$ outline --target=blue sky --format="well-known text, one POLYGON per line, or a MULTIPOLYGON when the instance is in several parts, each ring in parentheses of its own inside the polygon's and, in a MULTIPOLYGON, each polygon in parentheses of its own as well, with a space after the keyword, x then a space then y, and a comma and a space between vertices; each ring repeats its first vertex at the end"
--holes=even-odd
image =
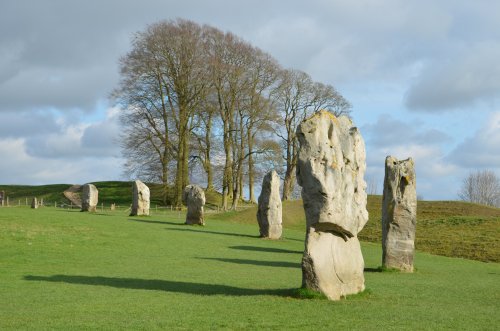
POLYGON ((471 170, 490 169, 500 176, 500 32, 500 2, 492 0, 464 1, 449 0, 433 1, 422 0, 352 1, 321 0, 301 1, 233 1, 225 0, 203 1, 24 1, 2 2, 0 9, 0 184, 84 183, 90 181, 122 179, 117 117, 119 110, 112 107, 107 98, 119 80, 118 59, 130 49, 130 35, 161 19, 185 18, 232 32, 274 56, 283 66, 303 70, 316 80, 334 85, 353 105, 353 119, 365 139, 367 150, 367 180, 382 189, 384 159, 388 154, 403 158, 414 157, 417 169, 417 192, 426 199, 456 199, 461 180, 471 170))

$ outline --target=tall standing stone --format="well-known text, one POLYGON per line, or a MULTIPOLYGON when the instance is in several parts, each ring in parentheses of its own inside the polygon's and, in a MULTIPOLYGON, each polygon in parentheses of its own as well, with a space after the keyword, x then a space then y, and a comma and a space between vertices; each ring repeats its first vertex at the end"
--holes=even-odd
POLYGON ((275 171, 273 170, 267 173, 263 179, 261 193, 258 199, 258 207, 257 216, 260 232, 260 236, 264 238, 275 239, 280 239, 282 232, 282 206, 279 188, 280 188, 280 179, 275 171))
POLYGON ((92 184, 85 184, 82 188, 82 206, 81 211, 95 212, 98 201, 98 191, 96 187, 92 184))
POLYGON ((150 207, 150 191, 148 187, 144 183, 139 180, 135 180, 133 184, 133 200, 131 212, 130 216, 136 216, 144 215, 148 216, 150 207))
POLYGON ((38 200, 35 196, 32 200, 31 204, 31 208, 33 209, 37 209, 39 207, 38 200))
POLYGON ((297 129, 299 148, 297 168, 297 180, 301 187, 307 226, 304 255, 302 261, 302 287, 323 293, 331 300, 337 300, 346 295, 364 291, 364 262, 357 236, 368 220, 366 186, 363 176, 366 168, 365 145, 360 133, 348 117, 342 116, 338 118, 323 109, 302 122, 297 129))
POLYGON ((417 209, 416 179, 413 160, 410 158, 400 161, 391 156, 387 156, 385 163, 385 172, 382 211, 382 243, 383 253, 382 262, 384 267, 398 269, 402 271, 413 272, 414 249, 417 209))
POLYGON ((197 185, 189 185, 184 188, 183 194, 183 201, 187 207, 187 211, 186 220, 185 224, 193 224, 204 225, 204 212, 203 207, 205 204, 205 195, 203 189, 197 185))

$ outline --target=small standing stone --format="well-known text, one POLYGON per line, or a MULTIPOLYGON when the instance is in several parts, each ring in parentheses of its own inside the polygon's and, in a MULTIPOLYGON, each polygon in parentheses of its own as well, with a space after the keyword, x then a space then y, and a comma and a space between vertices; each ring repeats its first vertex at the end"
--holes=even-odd
POLYGON ((383 253, 382 262, 384 267, 389 268, 397 269, 408 272, 413 272, 415 229, 416 229, 417 213, 416 177, 412 158, 400 161, 391 156, 387 156, 385 163, 385 173, 383 197, 382 212, 382 243, 383 253))
POLYGON ((85 184, 82 188, 82 207, 81 211, 96 212, 96 208, 98 203, 98 191, 96 187, 92 184, 85 184))
POLYGON ((31 208, 33 209, 37 209, 39 205, 38 206, 38 201, 36 197, 35 196, 32 200, 31 204, 31 208))
POLYGON ((133 200, 131 212, 130 216, 137 216, 144 215, 148 216, 150 207, 150 191, 148 187, 144 183, 139 180, 135 180, 133 184, 133 200))
POLYGON ((110 210, 113 211, 116 209, 115 203, 112 203, 110 206, 110 210))
POLYGON ((203 207, 205 203, 205 195, 203 189, 197 185, 189 185, 184 188, 183 194, 183 201, 187 207, 187 211, 186 220, 185 224, 193 224, 204 225, 204 214, 203 207))
POLYGON ((282 232, 282 204, 279 191, 280 185, 280 179, 277 174, 276 171, 272 170, 263 178, 261 194, 258 199, 258 205, 257 218, 261 237, 272 239, 280 239, 282 232))

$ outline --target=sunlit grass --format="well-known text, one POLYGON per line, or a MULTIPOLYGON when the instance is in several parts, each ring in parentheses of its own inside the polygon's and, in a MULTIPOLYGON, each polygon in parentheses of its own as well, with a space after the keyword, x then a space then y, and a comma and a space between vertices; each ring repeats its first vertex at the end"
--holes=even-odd
POLYGON ((175 211, 149 217, 129 217, 121 211, 91 214, 51 208, 32 210, 28 208, 0 208, 0 330, 35 329, 248 329, 382 329, 386 330, 451 329, 457 330, 494 329, 499 325, 498 304, 500 264, 441 257, 418 252, 415 260, 417 271, 412 274, 380 271, 380 244, 362 243, 367 291, 336 302, 320 299, 305 299, 310 295, 300 290, 301 278, 300 260, 302 256, 304 229, 285 228, 283 240, 260 240, 255 219, 249 219, 243 224, 215 218, 208 219, 205 227, 183 225, 183 215, 175 211))

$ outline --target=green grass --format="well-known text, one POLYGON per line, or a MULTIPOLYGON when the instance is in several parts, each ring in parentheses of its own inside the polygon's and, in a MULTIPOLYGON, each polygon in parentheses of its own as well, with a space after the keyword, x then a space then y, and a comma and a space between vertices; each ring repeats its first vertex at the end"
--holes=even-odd
POLYGON ((417 252, 416 259, 417 272, 411 274, 384 272, 380 269, 380 244, 362 243, 367 291, 336 302, 318 299, 307 300, 298 291, 301 281, 300 261, 302 257, 304 230, 285 227, 283 240, 275 241, 259 239, 255 217, 241 224, 215 218, 208 219, 205 227, 183 225, 183 215, 176 212, 148 217, 128 217, 122 212, 92 214, 49 208, 34 210, 27 208, 0 208, 0 330, 34 329, 129 329, 152 330, 263 329, 436 330, 494 330, 500 323, 498 311, 500 296, 500 264, 444 257, 417 252))
MULTIPOLYGON (((500 262, 500 209, 476 204, 456 201, 419 201, 417 211, 417 224, 415 245, 418 250, 440 255, 452 257, 459 257, 487 262, 500 262)), ((358 235, 361 240, 376 243, 381 243, 381 196, 368 196, 367 208, 369 213, 369 221, 358 235)), ((289 228, 300 230, 305 229, 305 215, 303 210, 302 201, 284 201, 283 206, 283 223, 289 228)), ((231 222, 252 224, 255 220, 256 206, 237 213, 228 213, 217 217, 231 222)))

